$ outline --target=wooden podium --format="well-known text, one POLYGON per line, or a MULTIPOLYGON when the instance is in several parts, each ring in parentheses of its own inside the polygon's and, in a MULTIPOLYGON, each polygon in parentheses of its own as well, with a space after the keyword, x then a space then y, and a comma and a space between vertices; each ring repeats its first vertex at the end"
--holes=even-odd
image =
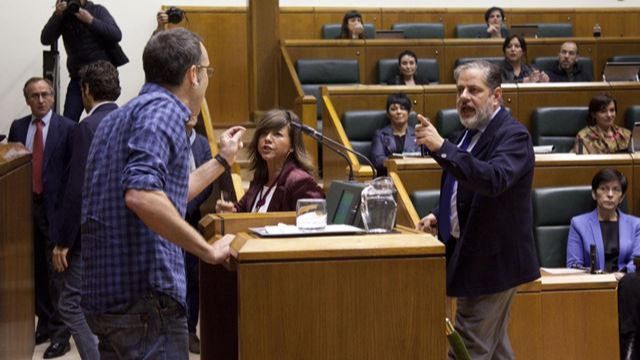
MULTIPOLYGON (((201 265, 201 321, 202 359, 445 359, 447 350, 444 332, 445 304, 445 269, 444 246, 429 235, 400 227, 396 233, 376 235, 330 236, 275 238, 258 238, 245 232, 239 232, 232 245, 233 258, 228 267, 201 265)), ((234 214, 210 215, 201 222, 204 233, 213 236, 247 227, 294 221, 294 213, 269 214, 234 214)))

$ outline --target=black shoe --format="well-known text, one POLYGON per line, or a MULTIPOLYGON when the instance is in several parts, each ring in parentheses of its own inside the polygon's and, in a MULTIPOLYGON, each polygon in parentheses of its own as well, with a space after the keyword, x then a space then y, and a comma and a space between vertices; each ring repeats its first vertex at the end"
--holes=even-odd
POLYGON ((49 335, 41 332, 36 331, 35 336, 35 345, 39 345, 49 340, 49 335))
POLYGON ((197 333, 189 333, 189 351, 192 353, 196 354, 200 354, 200 341, 196 334, 197 333))
POLYGON ((43 358, 46 359, 56 358, 61 356, 70 351, 70 346, 69 342, 52 342, 51 344, 46 350, 44 354, 43 358))

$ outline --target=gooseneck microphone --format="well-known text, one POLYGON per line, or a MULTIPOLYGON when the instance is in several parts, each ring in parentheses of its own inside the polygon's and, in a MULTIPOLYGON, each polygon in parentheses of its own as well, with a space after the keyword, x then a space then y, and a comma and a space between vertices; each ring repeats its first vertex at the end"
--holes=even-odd
POLYGON ((316 130, 307 125, 292 121, 290 125, 297 129, 298 129, 303 133, 311 137, 322 144, 325 145, 333 151, 345 159, 349 166, 349 181, 353 181, 353 171, 351 162, 344 152, 350 152, 356 156, 364 160, 372 169, 373 179, 378 175, 375 167, 368 157, 358 152, 343 145, 332 139, 325 136, 316 130))
POLYGON ((591 274, 594 274, 598 273, 596 266, 596 259, 597 261, 596 252, 596 246, 595 244, 591 244, 590 247, 590 260, 591 264, 590 271, 591 274))

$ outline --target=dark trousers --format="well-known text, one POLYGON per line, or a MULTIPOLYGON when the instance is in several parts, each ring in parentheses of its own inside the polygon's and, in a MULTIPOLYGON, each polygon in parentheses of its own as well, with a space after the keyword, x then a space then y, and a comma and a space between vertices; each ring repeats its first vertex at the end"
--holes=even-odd
POLYGON ((188 336, 185 310, 181 305, 169 296, 159 293, 149 293, 122 312, 87 315, 87 321, 92 330, 99 340, 100 359, 104 360, 117 359, 159 359, 188 360, 188 336))
POLYGON ((640 275, 636 273, 628 273, 620 281, 618 287, 618 307, 621 359, 640 359, 640 329, 638 329, 640 322, 640 275))
POLYGON ((49 226, 44 205, 41 201, 35 199, 33 203, 34 231, 34 250, 36 313, 38 320, 36 331, 43 334, 48 334, 52 342, 68 342, 70 337, 70 333, 61 318, 58 308, 58 300, 64 283, 62 274, 54 271, 51 260, 53 247, 49 240, 49 226))
POLYGON ((189 333, 195 333, 198 321, 199 313, 199 259, 195 256, 185 251, 185 269, 187 285, 187 292, 186 296, 187 306, 187 320, 189 333))
POLYGON ((82 95, 80 83, 79 79, 71 79, 68 85, 67 90, 64 107, 64 116, 76 122, 78 122, 83 111, 84 107, 82 100, 82 95))

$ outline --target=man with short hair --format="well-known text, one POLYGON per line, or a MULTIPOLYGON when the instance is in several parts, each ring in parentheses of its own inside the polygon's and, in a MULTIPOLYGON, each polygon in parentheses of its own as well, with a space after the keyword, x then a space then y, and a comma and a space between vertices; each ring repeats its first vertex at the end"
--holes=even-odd
POLYGON ((108 61, 101 60, 81 67, 79 72, 83 103, 88 116, 84 118, 76 128, 73 135, 72 157, 68 169, 67 184, 64 197, 63 207, 59 214, 60 234, 52 255, 54 270, 63 273, 64 284, 59 301, 59 307, 62 318, 69 328, 73 337, 79 353, 82 359, 99 359, 99 355, 96 338, 91 331, 80 306, 82 278, 82 264, 80 252, 80 221, 82 197, 82 188, 84 179, 87 155, 95 132, 104 117, 119 107, 114 103, 120 95, 121 91, 117 69, 108 61))
POLYGON ((418 115, 420 124, 416 126, 416 142, 426 146, 435 160, 443 168, 443 177, 438 208, 421 220, 417 228, 438 236, 446 245, 447 261, 447 296, 457 297, 457 305, 455 327, 460 333, 472 359, 510 359, 514 358, 507 332, 510 308, 518 285, 537 279, 540 275, 534 244, 532 230, 531 188, 534 168, 534 157, 531 138, 526 128, 511 116, 503 106, 500 69, 484 60, 461 65, 454 72, 457 89, 457 110, 465 130, 458 144, 443 139, 432 124, 423 115, 418 115))
POLYGON ((109 61, 116 66, 124 65, 129 61, 119 45, 122 38, 122 34, 117 24, 109 12, 104 6, 85 0, 56 0, 54 12, 42 30, 41 35, 41 45, 53 45, 61 35, 67 54, 67 68, 69 72, 70 81, 68 85, 64 108, 64 115, 77 122, 82 114, 83 106, 81 94, 79 70, 83 66, 99 60, 109 61))
POLYGON ((179 28, 157 33, 149 40, 142 54, 146 81, 139 95, 105 118, 97 130, 89 151, 84 185, 81 222, 82 258, 84 265, 82 303, 89 325, 99 340, 99 350, 102 358, 151 358, 188 359, 188 336, 186 312, 184 258, 181 247, 208 263, 220 263, 228 257, 231 234, 210 244, 184 220, 187 203, 224 172, 228 171, 242 145, 241 137, 246 129, 239 126, 232 127, 221 135, 219 154, 189 174, 189 144, 184 124, 199 113, 212 71, 207 52, 198 36, 183 28, 179 28))
POLYGON ((8 141, 21 143, 32 151, 33 229, 35 277, 36 314, 38 318, 34 343, 39 344, 50 338, 51 343, 44 353, 44 358, 53 358, 61 356, 69 350, 69 331, 60 318, 57 300, 62 286, 62 277, 51 269, 51 252, 57 240, 56 224, 55 217, 61 208, 64 189, 64 174, 70 158, 70 136, 75 125, 74 122, 53 112, 54 96, 53 86, 49 80, 34 76, 25 83, 23 91, 27 105, 31 108, 31 114, 13 122, 11 126, 8 141))
POLYGON ((579 55, 579 50, 577 44, 572 41, 566 41, 561 46, 557 61, 555 62, 553 67, 547 71, 549 77, 551 82, 588 82, 592 81, 592 76, 590 71, 586 71, 578 61, 579 55))

